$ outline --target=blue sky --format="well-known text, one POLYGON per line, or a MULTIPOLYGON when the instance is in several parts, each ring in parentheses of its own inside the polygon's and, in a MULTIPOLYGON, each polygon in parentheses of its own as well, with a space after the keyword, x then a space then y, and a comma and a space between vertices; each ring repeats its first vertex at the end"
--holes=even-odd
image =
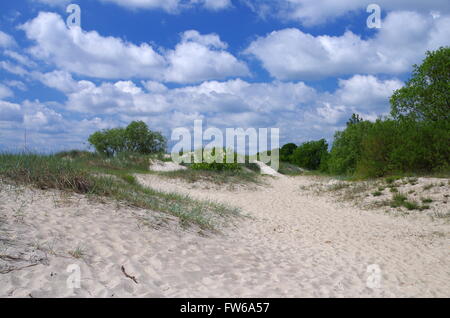
POLYGON ((449 45, 450 25, 450 3, 445 0, 400 0, 396 1, 318 0, 130 0, 18 0, 1 2, 0 8, 0 149, 16 150, 23 148, 26 130, 28 147, 42 151, 53 151, 76 148, 86 148, 86 138, 96 130, 125 125, 133 120, 144 120, 151 128, 169 136, 174 128, 183 127, 192 128, 195 119, 203 119, 207 126, 223 128, 280 128, 281 143, 306 141, 323 137, 331 141, 335 131, 343 128, 347 120, 354 111, 372 120, 389 112, 389 96, 409 77, 413 63, 420 63, 426 51, 449 45), (381 29, 368 29, 366 8, 371 3, 377 3, 382 11, 381 29), (81 7, 81 28, 69 28, 65 22, 67 18, 66 8, 71 2, 81 7))

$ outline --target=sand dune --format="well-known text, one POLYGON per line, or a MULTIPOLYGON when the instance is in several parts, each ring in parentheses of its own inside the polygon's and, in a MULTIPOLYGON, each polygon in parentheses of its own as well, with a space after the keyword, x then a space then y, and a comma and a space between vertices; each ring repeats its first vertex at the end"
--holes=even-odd
POLYGON ((137 177, 140 183, 160 190, 184 193, 196 198, 214 200, 241 207, 246 217, 236 219, 219 234, 198 233, 198 228, 181 229, 175 219, 162 214, 125 207, 111 202, 102 203, 77 195, 66 196, 54 191, 40 191, 2 185, 0 189, 0 239, 8 233, 9 242, 1 241, 0 255, 14 252, 23 259, 18 269, 0 275, 0 296, 15 297, 220 297, 412 297, 450 297, 449 241, 450 225, 421 219, 392 217, 377 211, 362 211, 345 204, 338 204, 326 196, 314 196, 301 190, 301 186, 313 183, 309 177, 290 177, 267 178, 266 185, 236 191, 198 188, 179 180, 163 179, 155 174, 137 177), (71 274, 66 269, 72 264, 80 266, 81 289, 67 289, 67 280, 71 274), (39 252, 41 257, 31 258, 39 252))

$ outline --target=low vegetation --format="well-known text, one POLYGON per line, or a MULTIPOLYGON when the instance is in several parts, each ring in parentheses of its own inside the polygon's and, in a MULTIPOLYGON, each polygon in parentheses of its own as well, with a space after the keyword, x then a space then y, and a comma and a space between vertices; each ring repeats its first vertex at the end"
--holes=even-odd
POLYGON ((214 229, 215 218, 229 216, 238 214, 238 210, 219 204, 194 200, 184 196, 159 192, 139 185, 133 176, 134 173, 148 173, 149 156, 123 153, 113 157, 109 157, 87 152, 73 151, 51 155, 21 154, 0 154, 0 178, 6 181, 26 185, 31 185, 41 189, 54 189, 110 198, 134 207, 164 212, 178 217, 184 225, 196 224, 203 228, 214 229))

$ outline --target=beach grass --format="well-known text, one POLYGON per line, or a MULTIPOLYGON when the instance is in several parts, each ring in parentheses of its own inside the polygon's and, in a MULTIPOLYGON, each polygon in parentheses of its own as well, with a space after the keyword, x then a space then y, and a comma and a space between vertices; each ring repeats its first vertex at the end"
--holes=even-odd
POLYGON ((204 229, 214 229, 217 217, 237 216, 240 210, 217 203, 195 200, 186 196, 170 193, 165 193, 144 187, 137 183, 133 173, 148 173, 148 156, 134 155, 126 155, 109 158, 86 152, 78 153, 49 155, 29 154, 0 154, 0 178, 17 184, 34 186, 39 189, 54 189, 101 197, 107 197, 134 207, 163 212, 178 217, 183 225, 195 224, 204 229))

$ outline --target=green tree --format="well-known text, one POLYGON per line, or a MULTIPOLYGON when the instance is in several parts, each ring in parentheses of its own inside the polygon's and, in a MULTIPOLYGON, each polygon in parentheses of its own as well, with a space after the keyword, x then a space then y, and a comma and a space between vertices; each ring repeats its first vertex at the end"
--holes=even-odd
POLYGON ((392 107, 391 114, 396 119, 406 118, 416 120, 428 120, 437 121, 444 120, 448 121, 450 113, 450 47, 444 47, 432 52, 427 52, 426 57, 421 65, 414 65, 414 69, 412 77, 403 88, 396 91, 390 99, 392 107))
POLYGON ((289 143, 285 145, 280 149, 279 157, 280 155, 280 160, 286 162, 291 162, 292 158, 291 157, 294 152, 297 148, 297 145, 293 143, 289 143))
POLYGON ((363 119, 357 114, 353 113, 351 117, 347 123, 347 126, 354 125, 352 124, 357 124, 363 121, 363 119))
POLYGON ((354 173, 362 154, 362 143, 369 129, 373 125, 370 121, 365 121, 357 115, 353 115, 351 119, 347 123, 347 128, 343 131, 336 132, 333 143, 328 162, 328 168, 330 173, 338 175, 350 175, 354 173))
POLYGON ((127 151, 139 153, 144 154, 148 154, 157 152, 161 152, 165 150, 166 142, 165 138, 159 133, 151 131, 146 124, 142 121, 134 121, 129 124, 125 130, 126 147, 127 151))
POLYGON ((314 141, 306 142, 302 144, 296 149, 292 155, 292 162, 300 167, 305 168, 311 170, 317 170, 326 164, 326 160, 328 155, 328 145, 325 139, 322 139, 318 141, 314 141))
POLYGON ((164 151, 166 147, 166 140, 160 133, 151 131, 145 123, 141 121, 134 121, 125 128, 114 128, 96 132, 89 137, 88 141, 96 150, 98 152, 108 156, 114 156, 122 152, 133 152, 143 154, 155 153, 164 151))

